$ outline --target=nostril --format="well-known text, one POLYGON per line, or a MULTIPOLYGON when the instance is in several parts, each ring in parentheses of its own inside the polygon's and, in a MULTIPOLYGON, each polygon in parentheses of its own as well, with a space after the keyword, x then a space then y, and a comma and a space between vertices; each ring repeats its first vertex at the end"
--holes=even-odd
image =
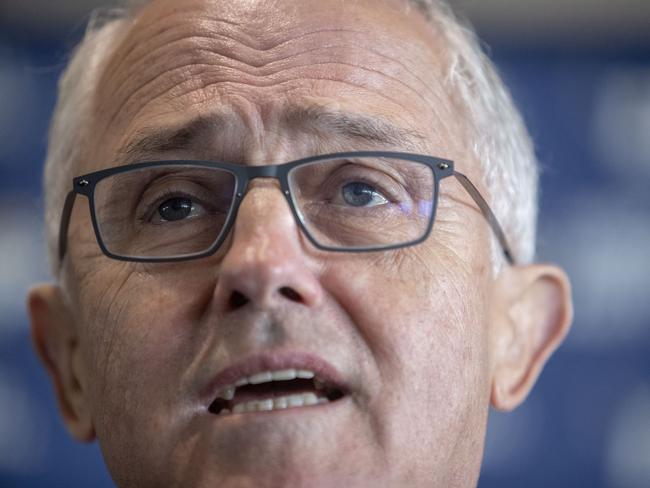
POLYGON ((232 310, 240 308, 246 305, 250 300, 243 294, 236 290, 231 293, 229 301, 229 305, 232 310))
POLYGON ((290 300, 301 303, 303 302, 302 296, 292 288, 288 287, 283 287, 279 290, 282 295, 290 300))

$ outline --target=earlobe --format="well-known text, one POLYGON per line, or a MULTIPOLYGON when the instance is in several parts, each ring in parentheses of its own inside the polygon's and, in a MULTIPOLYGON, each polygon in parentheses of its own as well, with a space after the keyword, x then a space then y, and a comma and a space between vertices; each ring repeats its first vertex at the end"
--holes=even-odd
POLYGON ((547 360, 562 342, 569 330, 573 315, 570 282, 564 271, 555 266, 535 264, 526 266, 520 266, 504 271, 497 281, 495 288, 495 300, 496 310, 491 321, 491 333, 492 384, 491 403, 498 410, 510 411, 522 403, 532 388, 547 360))
POLYGON ((29 290, 27 305, 31 323, 31 338, 37 354, 45 366, 54 385, 59 408, 69 432, 78 440, 88 442, 93 440, 95 436, 91 413, 87 400, 87 393, 83 388, 81 360, 77 330, 59 287, 51 284, 41 284, 29 290))

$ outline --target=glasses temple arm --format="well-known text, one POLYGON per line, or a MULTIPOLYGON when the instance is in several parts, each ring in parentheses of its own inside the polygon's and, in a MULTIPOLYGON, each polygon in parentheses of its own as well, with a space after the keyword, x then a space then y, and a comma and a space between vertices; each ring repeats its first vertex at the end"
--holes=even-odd
POLYGON ((478 190, 464 174, 454 171, 454 175, 459 182, 474 200, 496 235, 503 250, 505 258, 510 265, 514 265, 515 261, 504 232, 497 219, 487 203, 478 190))
POLYGON ((75 191, 70 191, 67 195, 65 201, 61 217, 61 220, 59 232, 59 267, 61 266, 67 249, 67 234, 72 211, 76 195, 75 191))

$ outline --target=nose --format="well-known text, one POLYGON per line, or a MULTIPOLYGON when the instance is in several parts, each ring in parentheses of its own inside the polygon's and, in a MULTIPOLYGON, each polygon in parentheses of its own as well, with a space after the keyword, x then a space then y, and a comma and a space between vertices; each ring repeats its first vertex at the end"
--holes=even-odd
POLYGON ((224 313, 249 306, 263 310, 290 304, 297 304, 308 307, 316 307, 321 301, 323 292, 319 281, 313 270, 313 266, 308 265, 299 229, 290 208, 277 187, 265 186, 250 189, 240 205, 229 247, 219 267, 215 296, 217 307, 224 313))

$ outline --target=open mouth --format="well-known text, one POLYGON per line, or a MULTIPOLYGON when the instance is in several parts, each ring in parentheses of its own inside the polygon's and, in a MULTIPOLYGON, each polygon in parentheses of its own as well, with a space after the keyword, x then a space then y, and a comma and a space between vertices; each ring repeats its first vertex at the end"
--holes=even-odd
POLYGON ((340 387, 318 379, 313 372, 304 370, 284 370, 272 372, 268 371, 241 379, 234 385, 230 385, 222 389, 209 407, 209 412, 220 416, 232 414, 262 411, 269 411, 323 404, 336 401, 344 397, 347 393, 340 387))

